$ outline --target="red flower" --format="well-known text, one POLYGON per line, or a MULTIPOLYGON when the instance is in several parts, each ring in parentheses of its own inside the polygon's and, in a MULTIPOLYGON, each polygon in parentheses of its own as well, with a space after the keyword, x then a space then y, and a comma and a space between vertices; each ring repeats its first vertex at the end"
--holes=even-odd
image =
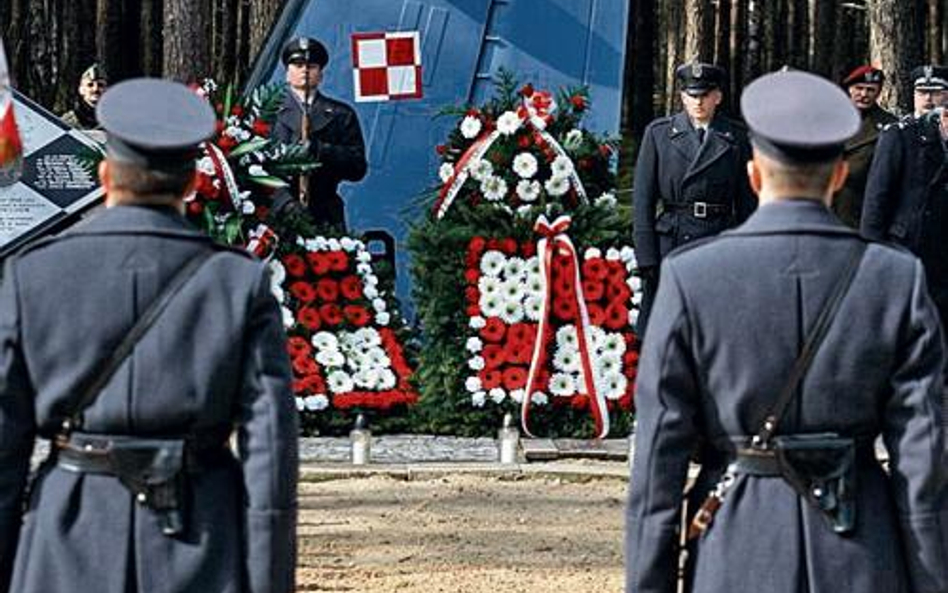
POLYGON ((519 136, 517 142, 519 148, 523 149, 527 149, 532 145, 533 141, 532 135, 528 133, 529 134, 523 134, 519 136))
POLYGON ((480 335, 485 341, 492 342, 500 342, 503 338, 506 332, 506 326, 500 318, 496 317, 491 317, 486 320, 486 324, 480 331, 480 335))
POLYGON ((605 288, 602 282, 591 278, 583 279, 582 286, 584 299, 588 302, 594 302, 599 300, 605 295, 605 288))
POLYGON ((632 292, 625 281, 613 278, 607 285, 606 295, 610 303, 626 303, 632 298, 632 292))
POLYGON ((335 302, 339 296, 339 286, 337 282, 329 278, 322 278, 317 282, 316 289, 320 299, 325 302, 335 302))
POLYGON ((478 305, 471 305, 466 308, 466 313, 468 317, 475 317, 481 315, 481 311, 478 305))
POLYGON ((527 364, 532 361, 534 342, 532 338, 529 343, 522 343, 520 347, 513 350, 512 355, 508 357, 508 361, 512 363, 523 364, 527 364))
POLYGON ((364 307, 357 305, 346 305, 343 310, 346 320, 353 325, 357 327, 363 327, 368 324, 370 318, 368 312, 364 307))
POLYGON ((475 117, 479 117, 480 113, 478 109, 473 107, 471 107, 466 111, 466 115, 469 116, 475 117))
POLYGON ((324 322, 329 325, 339 325, 344 319, 342 311, 337 304, 330 303, 319 306, 319 315, 324 322))
POLYGON ((231 111, 231 115, 238 117, 242 117, 244 113, 244 110, 242 106, 238 104, 236 104, 232 106, 231 111))
POLYGON ((321 318, 319 313, 315 308, 309 307, 302 307, 297 314, 297 321, 305 327, 313 331, 318 330, 321 326, 321 318))
POLYGON ((474 253, 480 254, 484 249, 486 245, 486 241, 484 237, 480 236, 474 236, 470 241, 469 246, 469 250, 474 253))
POLYGON ((306 254, 306 258, 313 272, 318 276, 324 276, 330 271, 330 263, 328 257, 323 253, 314 251, 306 254))
POLYGON ((577 315, 577 309, 573 298, 558 298, 553 300, 552 307, 554 316, 564 321, 571 321, 575 319, 577 315))
POLYGON ((612 153, 612 147, 607 144, 601 144, 598 149, 601 156, 605 158, 609 158, 612 153))
POLYGON ((577 410, 586 410, 589 406, 589 400, 588 396, 584 395, 577 395, 569 399, 571 407, 577 410))
POLYGON ((253 123, 251 127, 253 133, 259 136, 266 137, 270 134, 270 126, 264 121, 260 119, 256 119, 253 123))
POLYGON ((210 176, 200 172, 196 177, 196 181, 195 192, 209 200, 216 200, 219 198, 220 188, 215 186, 213 182, 215 180, 210 176))
POLYGON ((536 253, 536 244, 532 242, 527 242, 522 244, 520 248, 522 256, 526 258, 533 257, 536 253))
POLYGON ((492 389, 500 386, 503 379, 502 371, 490 369, 483 369, 479 374, 481 380, 482 388, 486 390, 492 389))
POLYGON ((289 275, 296 277, 302 277, 306 271, 306 263, 304 259, 297 254, 288 254, 282 258, 282 262, 289 275))
POLYGON ((348 266, 348 258, 344 251, 330 251, 327 255, 329 259, 330 269, 333 271, 345 271, 348 266))
POLYGON ((319 367, 315 361, 309 357, 297 357, 292 360, 292 366, 295 373, 300 376, 312 375, 319 372, 319 367))
POLYGON ((519 346, 526 347, 531 346, 535 338, 537 330, 537 326, 532 324, 524 323, 518 323, 511 326, 508 331, 508 342, 519 346))
POLYGON ((510 366, 503 371, 503 385, 508 390, 520 389, 525 387, 527 379, 527 371, 521 367, 510 366))
POLYGON ((316 297, 317 292, 310 283, 303 281, 296 281, 291 284, 289 288, 291 294, 296 298, 304 303, 311 303, 316 297))
POLYGON ((506 361, 506 353, 504 347, 498 344, 490 344, 485 346, 481 352, 481 356, 485 359, 485 368, 492 369, 499 367, 506 361))
POLYGON ((361 280, 355 275, 349 275, 342 279, 339 284, 340 291, 344 299, 351 300, 355 300, 361 297, 362 295, 363 288, 361 280))
POLYGON ((629 314, 627 308, 620 303, 613 303, 606 308, 605 313, 605 318, 604 323, 607 328, 615 330, 619 330, 627 327, 629 314))
POLYGON ((447 151, 447 146, 444 144, 440 144, 436 145, 435 150, 437 154, 442 155, 447 151))
POLYGON ((478 283, 480 276, 479 270, 475 269, 469 269, 465 271, 465 280, 470 284, 476 285, 478 283))
POLYGON ((227 154, 237 145, 237 141, 229 135, 223 135, 218 138, 217 145, 223 153, 227 154))
POLYGON ((189 215, 194 216, 199 216, 203 213, 204 205, 199 201, 195 200, 187 203, 187 211, 189 215))
POLYGON ((465 296, 468 303, 476 305, 479 300, 479 292, 477 288, 472 286, 470 286, 465 289, 465 296))
POLYGON ((601 258, 591 258, 582 263, 582 276, 596 280, 604 280, 609 274, 609 269, 605 261, 601 258))
POLYGON ((501 250, 502 240, 494 238, 487 241, 487 249, 492 250, 501 250))
POLYGON ((581 95, 574 95, 569 99, 575 109, 578 111, 584 111, 587 107, 587 102, 586 98, 581 95))
POLYGON ((302 337, 298 336, 290 336, 287 341, 287 349, 291 358, 303 357, 311 355, 312 351, 309 341, 302 337))
POLYGON ((502 243, 502 250, 505 254, 510 255, 515 255, 517 252, 517 243, 514 239, 510 238, 505 238, 502 243))
POLYGON ((603 308, 599 305, 594 303, 587 304, 587 308, 590 324, 597 326, 602 326, 606 320, 606 314, 603 308))
POLYGON ((254 214, 260 220, 265 220, 269 213, 269 208, 263 205, 256 206, 254 214))
POLYGON ((524 97, 531 97, 534 93, 534 89, 532 85, 528 83, 523 86, 520 91, 520 95, 524 97))
POLYGON ((306 392, 313 393, 325 393, 327 390, 325 380, 318 374, 312 374, 300 380, 301 386, 306 392))
POLYGON ((634 369, 637 365, 639 358, 639 352, 632 350, 627 350, 623 356, 623 365, 628 369, 634 369))

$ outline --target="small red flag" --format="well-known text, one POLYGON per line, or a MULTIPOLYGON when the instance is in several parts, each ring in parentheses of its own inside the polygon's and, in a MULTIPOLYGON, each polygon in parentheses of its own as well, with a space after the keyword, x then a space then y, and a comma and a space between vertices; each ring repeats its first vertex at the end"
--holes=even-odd
POLYGON ((15 120, 13 99, 8 66, 2 40, 0 38, 0 186, 12 184, 19 179, 22 168, 23 145, 15 120))

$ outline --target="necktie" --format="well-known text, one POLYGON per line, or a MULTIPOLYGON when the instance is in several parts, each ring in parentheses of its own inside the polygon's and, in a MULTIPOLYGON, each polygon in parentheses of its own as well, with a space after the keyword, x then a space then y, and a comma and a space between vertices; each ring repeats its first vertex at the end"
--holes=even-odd
POLYGON ((706 130, 703 128, 698 128, 697 131, 699 142, 701 145, 704 141, 706 133, 706 130))

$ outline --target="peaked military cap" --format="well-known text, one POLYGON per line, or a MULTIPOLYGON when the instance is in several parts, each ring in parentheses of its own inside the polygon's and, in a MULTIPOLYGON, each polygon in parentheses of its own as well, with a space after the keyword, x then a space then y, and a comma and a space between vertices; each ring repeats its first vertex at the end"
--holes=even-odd
POLYGON ((92 63, 81 75, 80 80, 108 80, 105 72, 101 65, 97 63, 92 63))
POLYGON ((915 90, 923 91, 928 90, 948 90, 948 68, 936 65, 924 65, 916 67, 912 70, 910 75, 915 90))
POLYGON ((211 137, 215 130, 216 118, 208 102, 186 86, 175 82, 149 78, 139 78, 122 82, 109 88, 103 95, 96 108, 97 119, 107 133, 107 152, 110 159, 131 164, 156 171, 173 172, 185 171, 193 167, 202 142, 211 137))
POLYGON ((860 126, 860 117, 850 100, 840 87, 819 76, 801 71, 769 73, 757 79, 747 86, 741 96, 741 110, 751 133, 751 139, 755 148, 781 162, 798 163, 827 162, 842 154, 845 143, 856 134, 860 126))
POLYGON ((282 61, 285 66, 291 63, 303 63, 316 64, 323 68, 328 63, 329 57, 328 51, 322 43, 315 39, 306 37, 294 38, 286 44, 282 52, 282 61))
POLYGON ((693 96, 700 96, 712 90, 721 88, 726 78, 726 73, 724 69, 712 64, 696 62, 679 66, 676 70, 676 77, 681 91, 693 96))
POLYGON ((874 84, 883 85, 885 80, 885 76, 883 71, 870 65, 864 65, 856 68, 846 76, 842 83, 844 88, 848 88, 856 84, 874 84))

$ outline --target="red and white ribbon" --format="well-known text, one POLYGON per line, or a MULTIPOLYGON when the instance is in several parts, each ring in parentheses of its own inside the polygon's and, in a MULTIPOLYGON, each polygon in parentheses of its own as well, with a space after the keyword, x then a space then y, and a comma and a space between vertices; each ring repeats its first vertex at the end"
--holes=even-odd
POLYGON ((262 259, 274 251, 279 241, 277 234, 268 226, 261 223, 250 233, 250 239, 246 247, 247 250, 262 259))
POLYGON ((482 135, 467 149, 455 165, 453 173, 441 190, 436 207, 436 218, 440 219, 445 215, 470 175, 469 166, 472 161, 476 162, 482 158, 501 134, 496 130, 488 134, 482 135))
POLYGON ((240 197, 240 192, 232 170, 223 152, 213 142, 206 142, 205 147, 214 167, 217 178, 222 180, 224 186, 223 188, 227 195, 236 213, 242 213, 242 201, 240 197))
POLYGON ((596 387, 593 364, 589 341, 590 327, 589 317, 583 293, 578 254, 570 238, 566 232, 571 224, 571 217, 564 215, 550 223, 544 215, 540 215, 533 228, 541 237, 538 242, 537 253, 540 260, 540 278, 544 296, 540 312, 540 319, 528 374, 527 385, 521 408, 521 422, 524 433, 529 436, 533 436, 529 428, 529 414, 531 401, 549 344, 547 337, 553 298, 552 271, 553 256, 558 253, 564 253, 571 259, 574 277, 575 292, 567 298, 574 298, 580 318, 576 329, 585 393, 588 397, 596 428, 596 438, 603 438, 609 433, 609 416, 605 398, 596 387))

